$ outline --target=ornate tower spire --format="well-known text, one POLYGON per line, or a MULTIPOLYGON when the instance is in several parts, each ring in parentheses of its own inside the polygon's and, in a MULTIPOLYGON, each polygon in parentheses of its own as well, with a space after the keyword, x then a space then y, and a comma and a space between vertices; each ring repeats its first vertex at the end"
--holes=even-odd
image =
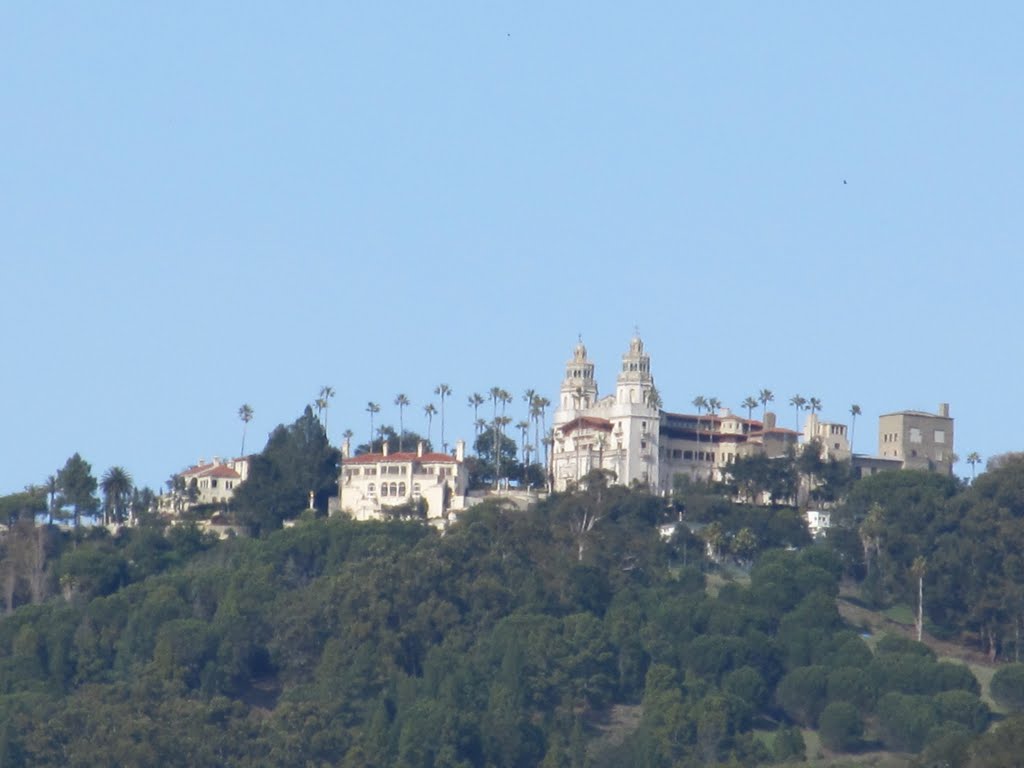
POLYGON ((617 379, 617 401, 621 403, 634 403, 647 405, 649 396, 654 384, 650 366, 650 356, 645 352, 643 343, 637 334, 630 341, 629 349, 622 355, 622 367, 617 379))
POLYGON ((572 358, 567 362, 565 376, 561 388, 561 398, 560 407, 564 410, 576 410, 591 407, 596 400, 598 391, 594 373, 594 365, 588 358, 586 347, 581 336, 574 349, 572 358))

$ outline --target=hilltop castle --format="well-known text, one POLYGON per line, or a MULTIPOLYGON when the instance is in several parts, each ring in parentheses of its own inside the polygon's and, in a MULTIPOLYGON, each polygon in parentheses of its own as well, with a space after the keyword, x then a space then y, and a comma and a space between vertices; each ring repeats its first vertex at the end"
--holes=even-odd
POLYGON ((576 346, 566 368, 553 421, 550 467, 555 491, 564 491, 595 469, 607 470, 618 484, 640 483, 656 494, 671 491, 675 474, 703 480, 721 480, 726 466, 741 457, 754 455, 783 456, 802 441, 819 440, 825 457, 851 461, 859 474, 868 474, 885 469, 922 468, 951 473, 953 428, 947 405, 940 406, 938 415, 908 410, 882 416, 879 423, 879 448, 877 456, 852 455, 845 424, 821 421, 815 413, 809 414, 802 432, 778 427, 773 413, 765 412, 763 421, 734 414, 727 408, 700 414, 683 414, 663 410, 642 340, 636 335, 623 355, 614 393, 600 398, 593 365, 581 340, 576 346))

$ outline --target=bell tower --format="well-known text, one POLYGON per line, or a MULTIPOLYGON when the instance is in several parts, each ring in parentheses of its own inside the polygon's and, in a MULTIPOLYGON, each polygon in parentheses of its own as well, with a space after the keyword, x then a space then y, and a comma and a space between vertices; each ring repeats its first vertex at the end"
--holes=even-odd
POLYGON ((596 402, 598 391, 597 385, 594 375, 594 365, 588 358, 586 348, 581 337, 574 349, 572 358, 567 362, 565 376, 561 385, 559 411, 576 411, 590 408, 596 402))
POLYGON ((622 357, 622 367, 617 379, 616 400, 618 404, 633 404, 645 406, 651 405, 649 400, 653 387, 653 378, 651 374, 649 355, 645 352, 643 342, 636 334, 630 342, 629 349, 622 357))

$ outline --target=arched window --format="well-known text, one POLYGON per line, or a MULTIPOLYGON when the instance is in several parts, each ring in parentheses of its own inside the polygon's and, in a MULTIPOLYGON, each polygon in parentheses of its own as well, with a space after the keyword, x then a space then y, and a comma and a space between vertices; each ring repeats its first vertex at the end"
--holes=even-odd
POLYGON ((385 497, 389 495, 388 490, 388 485, 386 482, 382 482, 381 487, 381 497, 385 497))
POLYGON ((398 495, 402 497, 406 496, 406 484, 403 482, 398 485, 398 495))
POLYGON ((375 484, 373 483, 369 483, 367 487, 367 490, 368 496, 374 496, 375 492, 375 484))
POLYGON ((397 483, 391 481, 390 486, 390 495, 394 496, 398 496, 398 488, 397 483))
POLYGON ((414 483, 413 486, 413 495, 418 498, 420 495, 421 491, 421 487, 419 483, 414 483))

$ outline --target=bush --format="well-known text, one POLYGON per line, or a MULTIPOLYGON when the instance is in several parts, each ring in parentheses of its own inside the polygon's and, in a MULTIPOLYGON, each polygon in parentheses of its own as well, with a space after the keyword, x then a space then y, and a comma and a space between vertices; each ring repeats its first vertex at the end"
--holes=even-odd
POLYGON ((931 730, 937 723, 934 705, 929 697, 903 694, 893 692, 885 695, 879 701, 877 710, 881 735, 887 747, 892 750, 908 752, 920 752, 931 730))
POLYGON ((1001 706, 1011 711, 1016 712, 1024 711, 1024 664, 1014 663, 1001 667, 994 675, 991 682, 991 693, 995 701, 1001 706))
POLYGON ((782 728, 777 731, 773 743, 773 756, 777 762, 786 762, 795 759, 801 761, 806 760, 806 746, 800 729, 796 727, 782 728))
POLYGON ((843 752, 851 751, 857 747, 863 734, 863 724, 857 708, 852 704, 845 702, 834 702, 827 705, 819 717, 819 733, 823 744, 832 751, 843 752))
POLYGON ((822 666, 799 667, 782 678, 776 689, 776 697, 779 704, 791 719, 808 727, 814 727, 820 713, 825 706, 827 691, 827 669, 822 666))
POLYGON ((938 694, 933 699, 939 721, 957 723, 976 733, 981 733, 987 728, 990 718, 990 711, 987 705, 975 695, 963 690, 953 690, 938 694))

